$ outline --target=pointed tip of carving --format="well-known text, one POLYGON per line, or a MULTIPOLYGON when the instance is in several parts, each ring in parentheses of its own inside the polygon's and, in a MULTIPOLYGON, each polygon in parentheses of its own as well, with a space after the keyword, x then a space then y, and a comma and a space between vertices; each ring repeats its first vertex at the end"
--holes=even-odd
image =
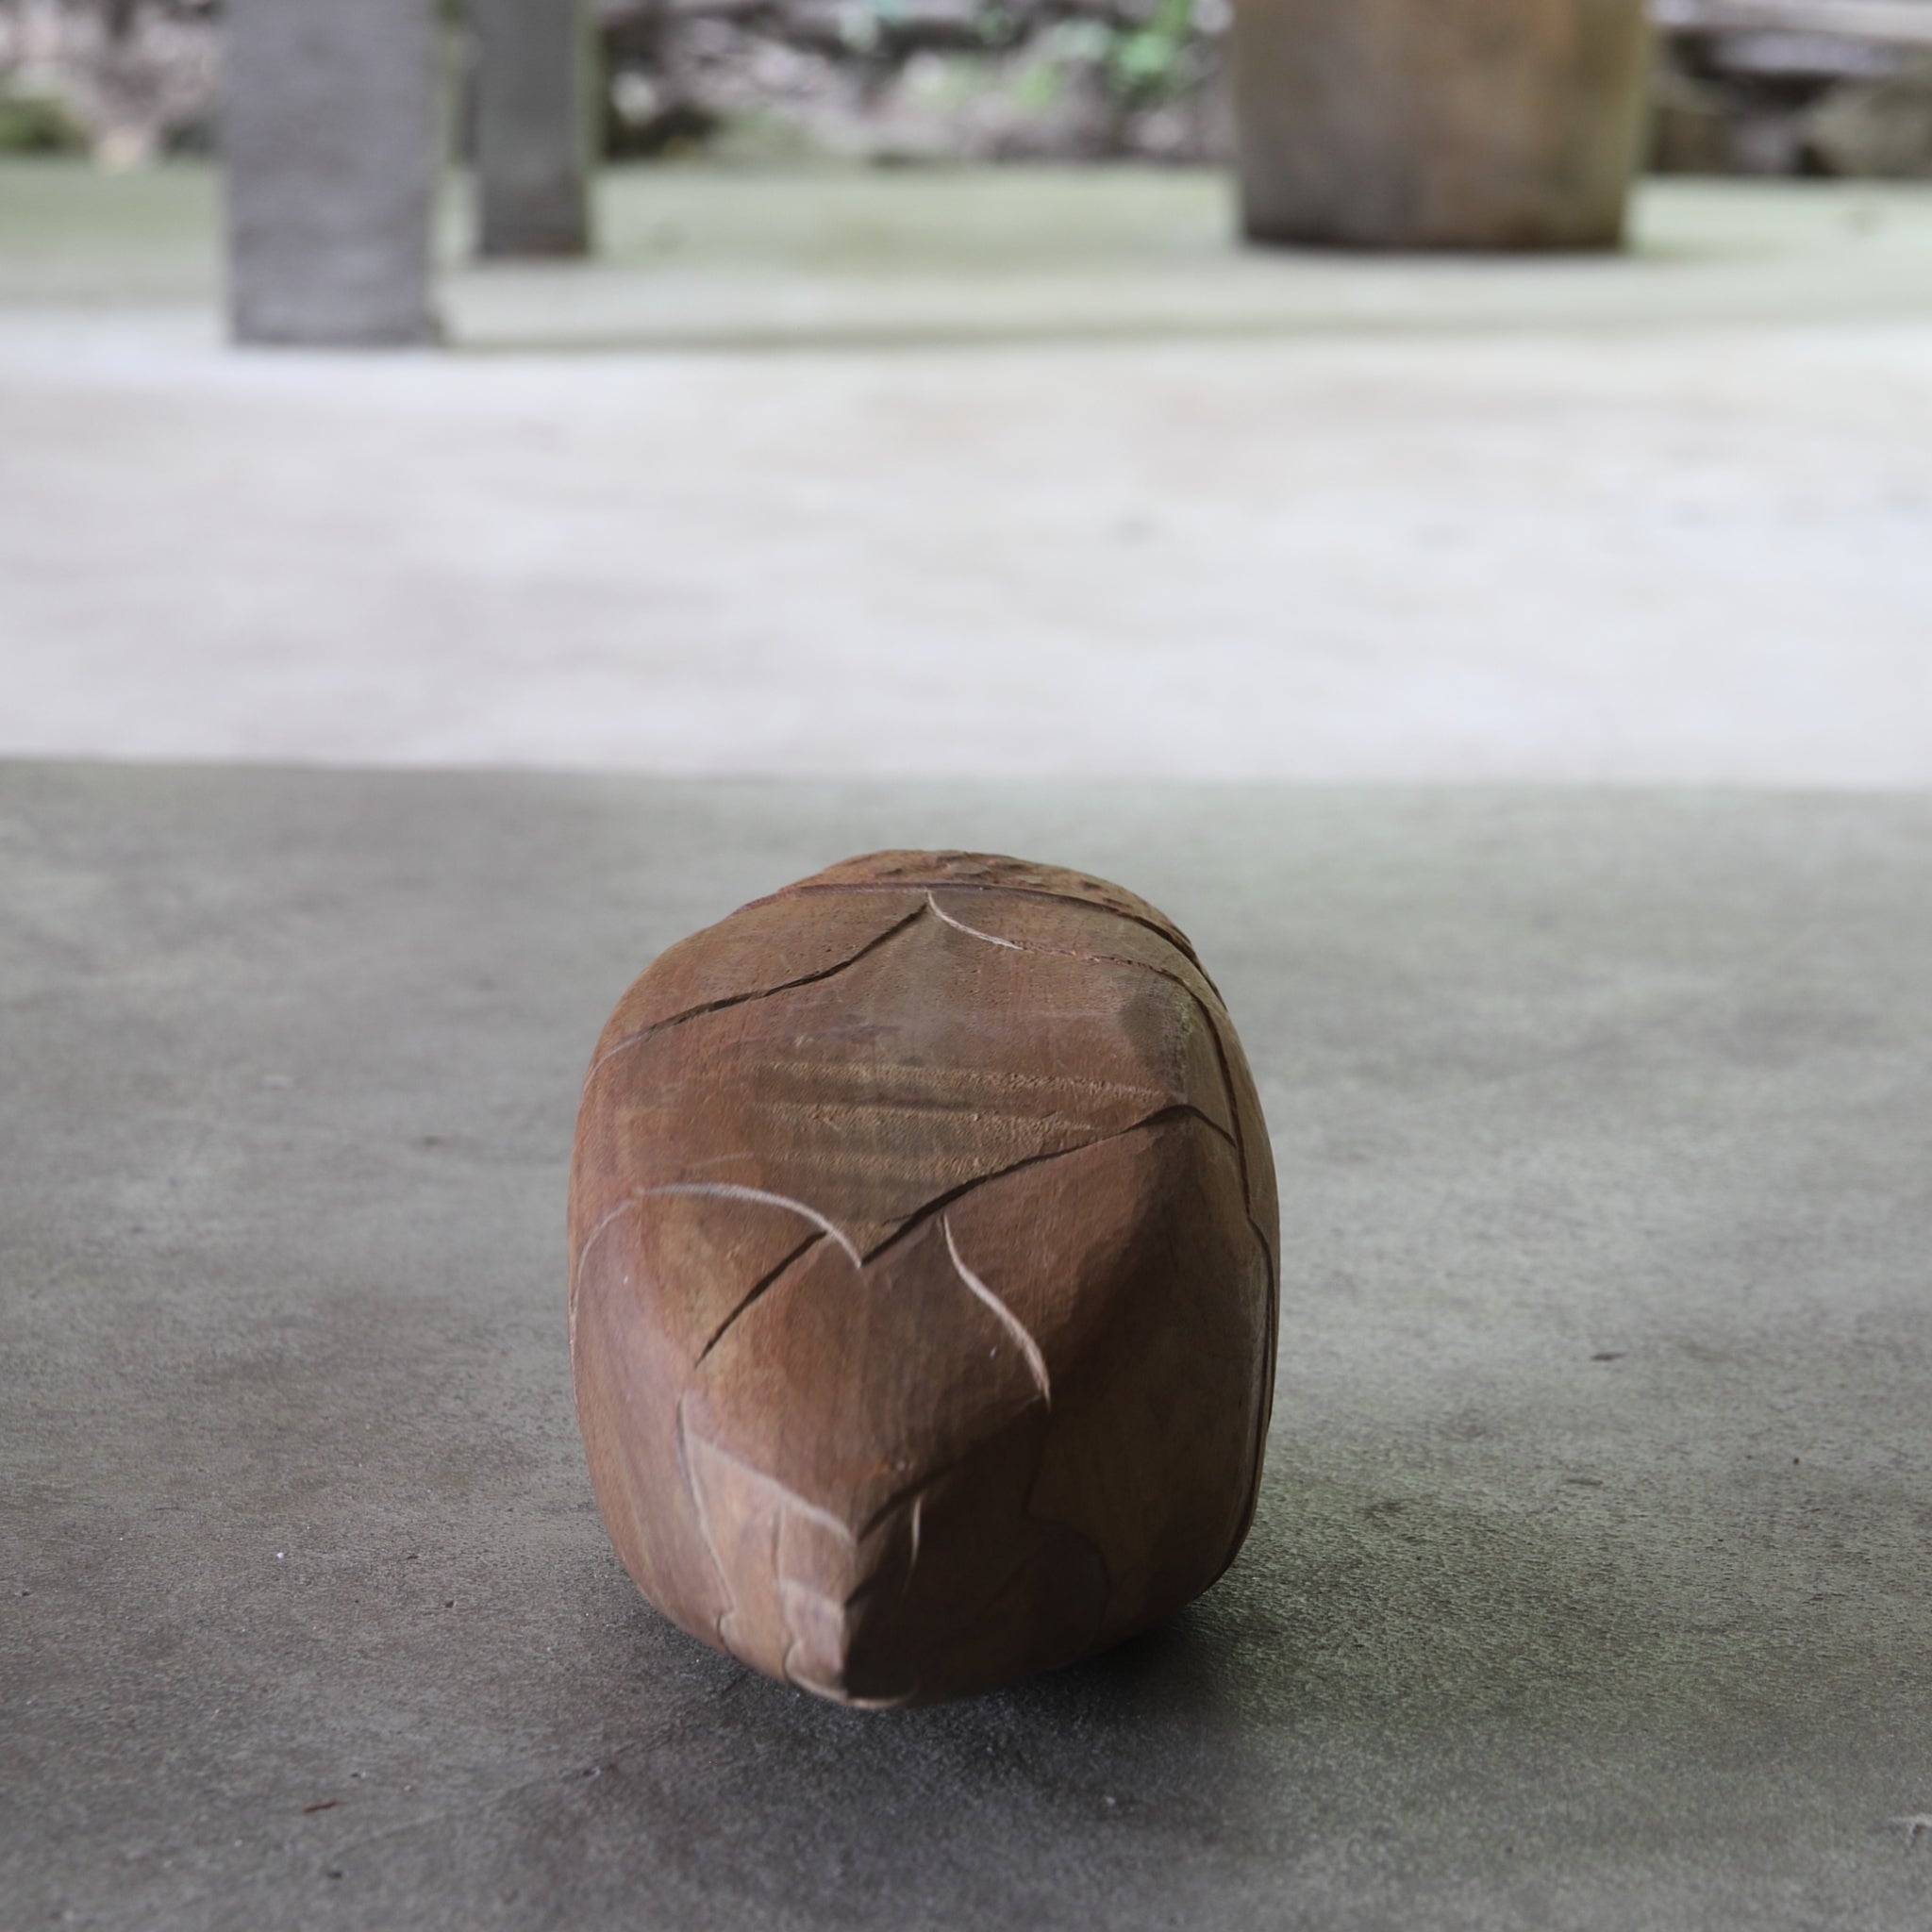
POLYGON ((968 1290, 987 1307, 1009 1332, 1020 1348, 1045 1406, 1052 1407, 1051 1381, 1044 1357, 1035 1338, 1010 1307, 964 1262, 952 1231, 949 1219, 942 1215, 940 1220, 949 1257, 956 1272, 968 1290))
POLYGON ((1015 941, 985 931, 967 924, 950 914, 938 904, 931 891, 926 892, 924 907, 948 927, 994 946, 1018 952, 1027 951, 1025 947, 1015 941))

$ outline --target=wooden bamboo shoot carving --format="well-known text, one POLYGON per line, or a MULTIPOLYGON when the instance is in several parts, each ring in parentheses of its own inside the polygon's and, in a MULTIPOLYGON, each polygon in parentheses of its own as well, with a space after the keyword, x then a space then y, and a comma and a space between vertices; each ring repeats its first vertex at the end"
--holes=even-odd
POLYGON ((846 862, 753 905, 671 948, 630 988, 606 1027, 586 1078, 570 1190, 571 1342, 579 1416, 600 1510, 618 1552, 645 1596, 689 1632, 773 1675, 841 1702, 881 1707, 963 1694, 1074 1660, 1163 1622, 1218 1577, 1252 1520, 1272 1395, 1278 1242, 1273 1162, 1251 1077, 1218 992, 1172 923, 1122 889, 1059 869, 970 854, 888 852, 846 862))

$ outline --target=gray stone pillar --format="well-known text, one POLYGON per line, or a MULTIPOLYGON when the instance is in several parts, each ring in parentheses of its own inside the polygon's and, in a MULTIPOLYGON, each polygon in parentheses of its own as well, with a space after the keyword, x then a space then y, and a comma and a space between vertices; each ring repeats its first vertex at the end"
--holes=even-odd
POLYGON ((1399 248, 1580 248, 1614 246, 1621 239, 1627 188, 1640 160, 1646 108, 1649 40, 1644 0, 1236 0, 1232 58, 1241 205, 1244 230, 1255 241, 1399 248))
POLYGON ((251 343, 371 345, 422 342, 436 336, 432 293, 432 224, 441 135, 440 95, 441 38, 433 0, 228 0, 221 142, 226 187, 230 319, 235 340, 251 343))
POLYGON ((475 45, 475 139, 479 251, 486 256, 570 256, 585 253, 590 244, 589 181, 591 163, 592 49, 585 0, 470 0, 475 45))

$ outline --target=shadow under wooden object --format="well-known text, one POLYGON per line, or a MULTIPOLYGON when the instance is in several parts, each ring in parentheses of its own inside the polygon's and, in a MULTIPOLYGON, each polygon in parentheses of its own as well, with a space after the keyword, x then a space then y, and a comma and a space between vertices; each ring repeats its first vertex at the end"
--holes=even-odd
POLYGON ((1182 936, 1154 908, 1106 883, 1058 869, 968 854, 883 853, 830 869, 675 945, 627 992, 604 1031, 586 1080, 571 1180, 571 1346, 581 1424, 599 1506, 617 1550, 644 1594, 687 1631, 770 1674, 839 1702, 879 1707, 958 1696, 1082 1657, 1162 1624, 1223 1574, 1252 1523, 1272 1396, 1279 1243, 1272 1157, 1252 1079, 1219 996, 1182 936))
POLYGON ((1233 65, 1242 227, 1250 241, 1378 248, 1609 248, 1621 242, 1628 186, 1641 159, 1649 62, 1649 27, 1642 0, 1236 0, 1233 65))

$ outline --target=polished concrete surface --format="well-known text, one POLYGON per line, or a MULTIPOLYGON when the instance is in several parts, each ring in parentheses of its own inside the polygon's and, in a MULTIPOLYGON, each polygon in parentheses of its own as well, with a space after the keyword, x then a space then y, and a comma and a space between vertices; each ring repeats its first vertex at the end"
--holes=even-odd
POLYGON ((346 763, 624 767, 655 773, 1882 785, 1932 785, 1932 188, 1664 182, 1644 188, 1628 258, 1383 259, 1234 248, 1229 184, 1192 173, 612 174, 602 183, 605 256, 586 267, 453 268, 444 290, 452 349, 391 357, 228 352, 219 344, 211 180, 198 169, 116 179, 14 163, 0 177, 0 753, 346 763))
POLYGON ((1932 1912, 1932 803, 1922 797, 1560 791, 733 785, 576 777, 9 765, 0 777, 0 1919, 120 1928, 1081 1928, 1921 1932, 1932 1912), (619 1571, 593 1513, 570 1408, 563 1329, 562 1191, 578 1072, 616 992, 668 940, 827 859, 883 842, 979 843, 1101 870, 1152 896, 1189 927, 1222 982, 1257 1069, 1283 1180, 1286 1273, 1278 1400, 1258 1526, 1232 1573, 1171 1630, 1087 1666, 951 1707, 863 1716, 757 1679, 661 1623, 619 1571))

